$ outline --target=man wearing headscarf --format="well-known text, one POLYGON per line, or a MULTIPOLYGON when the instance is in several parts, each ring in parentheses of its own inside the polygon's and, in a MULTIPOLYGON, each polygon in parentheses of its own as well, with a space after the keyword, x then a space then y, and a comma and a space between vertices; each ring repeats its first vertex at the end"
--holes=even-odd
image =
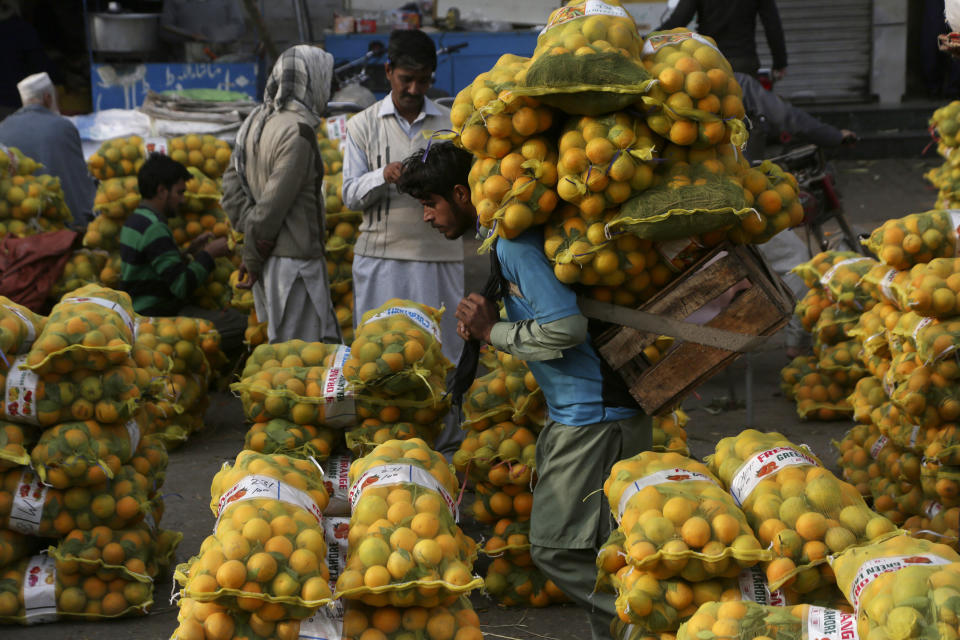
POLYGON ((239 130, 231 164, 223 178, 223 207, 235 228, 244 233, 240 288, 253 288, 256 316, 267 323, 270 343, 298 339, 309 341, 341 342, 341 338, 330 296, 324 252, 325 209, 322 192, 323 166, 317 145, 316 130, 330 94, 334 57, 321 49, 307 45, 297 45, 283 52, 276 62, 266 83, 263 103, 248 116, 239 130))

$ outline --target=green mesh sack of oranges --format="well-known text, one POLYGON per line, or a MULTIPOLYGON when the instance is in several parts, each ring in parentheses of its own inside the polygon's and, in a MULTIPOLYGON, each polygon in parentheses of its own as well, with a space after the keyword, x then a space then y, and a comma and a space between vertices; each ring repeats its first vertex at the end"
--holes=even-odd
POLYGON ((795 399, 794 389, 803 377, 816 371, 817 358, 813 356, 800 355, 792 359, 790 363, 781 370, 781 379, 780 388, 784 395, 790 399, 795 399))
POLYGON ((241 375, 241 379, 250 377, 261 371, 281 367, 306 367, 329 366, 333 357, 343 345, 337 344, 328 344, 317 342, 308 342, 300 340, 293 340, 279 343, 267 343, 256 346, 248 357, 241 375))
POLYGON ((101 424, 93 420, 61 423, 43 432, 31 452, 32 467, 43 482, 57 489, 65 489, 71 486, 87 486, 101 484, 118 472, 122 465, 129 462, 140 442, 141 426, 136 417, 125 424, 101 424))
POLYGON ((183 597, 256 612, 268 619, 305 618, 330 601, 329 572, 326 561, 327 548, 320 524, 328 496, 315 461, 273 454, 268 455, 242 450, 232 465, 228 463, 216 474, 211 484, 211 509, 217 518, 214 533, 202 543, 199 555, 178 566, 175 573, 183 597))
POLYGON ((38 438, 34 429, 16 423, 0 421, 0 472, 21 466, 30 465, 30 451, 38 438))
POLYGON ((509 400, 509 391, 506 385, 507 373, 505 369, 498 368, 474 380, 464 397, 463 406, 465 420, 463 426, 478 431, 482 431, 497 423, 510 419, 513 413, 513 408, 509 400))
POLYGON ((245 435, 244 449, 266 454, 278 454, 313 457, 318 460, 324 460, 328 458, 336 444, 340 441, 340 431, 324 426, 302 425, 278 418, 274 418, 266 422, 254 422, 245 435))
POLYGON ((746 130, 742 121, 744 114, 741 89, 734 77, 732 69, 712 39, 682 28, 672 30, 650 34, 645 41, 642 52, 644 66, 657 81, 642 99, 647 109, 647 122, 651 129, 673 143, 684 146, 712 147, 730 140, 740 149, 746 143, 746 130))
POLYGON ((327 626, 318 632, 311 622, 302 623, 300 629, 301 637, 338 638, 356 640, 363 638, 378 638, 382 640, 405 640, 409 638, 456 638, 460 640, 483 640, 479 619, 469 599, 462 596, 449 606, 429 607, 374 607, 354 601, 346 601, 341 622, 331 627, 327 626))
POLYGON ((477 75, 472 83, 458 93, 451 108, 451 123, 456 134, 455 140, 464 148, 479 158, 502 158, 514 147, 526 139, 545 132, 552 127, 555 117, 554 111, 535 98, 513 92, 529 65, 530 59, 504 53, 491 70, 477 75))
POLYGON ((743 193, 749 207, 753 208, 755 215, 741 217, 739 226, 733 228, 728 234, 730 240, 739 244, 762 244, 780 232, 798 225, 803 221, 804 215, 803 207, 798 197, 798 182, 793 174, 783 171, 777 164, 765 160, 758 167, 741 169, 735 179, 743 186, 743 193))
POLYGON ((7 566, 21 559, 29 556, 36 552, 39 548, 39 542, 37 539, 15 531, 9 530, 0 530, 0 567, 7 566))
POLYGON ((935 131, 940 143, 947 147, 953 147, 960 146, 960 138, 957 137, 960 131, 960 102, 955 100, 936 109, 931 116, 928 123, 935 131))
POLYGON ((64 575, 59 571, 53 558, 46 555, 37 555, 7 566, 0 573, 0 622, 30 625, 61 620, 96 620, 146 614, 153 603, 153 587, 151 582, 118 579, 108 582, 95 575, 87 576, 82 574, 64 575))
POLYGON ((504 518, 499 520, 493 528, 491 535, 485 541, 482 550, 484 554, 490 557, 499 557, 504 556, 511 560, 530 550, 529 532, 530 528, 529 521, 520 522, 514 521, 509 518, 504 518))
POLYGON ((128 366, 115 367, 106 371, 91 371, 84 369, 75 369, 64 375, 52 374, 40 377, 28 369, 19 368, 25 357, 21 356, 5 374, 0 374, 0 385, 4 390, 5 405, 0 410, 0 417, 7 420, 46 427, 69 421, 95 420, 105 424, 112 424, 126 421, 134 415, 141 397, 140 386, 147 382, 138 376, 138 370, 128 366))
POLYGON ((620 529, 626 536, 625 545, 627 562, 661 579, 678 576, 693 582, 719 577, 735 577, 742 569, 773 557, 763 549, 751 530, 743 513, 709 470, 702 464, 675 453, 644 452, 614 465, 605 483, 604 491, 620 529), (650 510, 659 511, 663 516, 649 517, 650 510))
POLYGON ((490 348, 488 353, 491 357, 482 362, 489 372, 475 380, 465 395, 463 404, 465 419, 461 427, 482 431, 497 423, 507 421, 539 431, 545 420, 545 405, 542 392, 525 362, 512 355, 490 348))
POLYGON ((889 219, 872 232, 864 244, 881 262, 901 271, 908 270, 918 264, 925 263, 937 258, 952 258, 957 256, 957 244, 958 240, 957 227, 960 221, 956 212, 950 211, 932 210, 927 212, 911 214, 901 218, 889 219))
POLYGON ((93 207, 94 212, 99 213, 116 220, 124 220, 139 206, 140 198, 137 176, 125 176, 102 181, 98 186, 93 207))
POLYGON ((426 377, 432 373, 443 377, 452 366, 441 352, 439 321, 443 312, 412 301, 393 298, 374 310, 367 311, 361 319, 343 373, 348 380, 362 388, 372 388, 391 394, 403 394, 429 385, 426 377))
POLYGON ((852 383, 848 384, 846 373, 833 372, 829 373, 817 370, 804 374, 794 386, 792 394, 796 402, 797 415, 804 420, 832 421, 850 417, 853 411, 852 407, 847 399, 852 388, 852 383), (834 378, 841 378, 840 383, 834 378))
POLYGON ((863 257, 859 254, 851 251, 825 251, 818 254, 808 261, 802 263, 791 269, 791 273, 797 274, 808 288, 824 289, 820 279, 837 264, 845 260, 863 257))
POLYGON ((123 466, 111 481, 88 487, 74 487, 64 490, 54 489, 43 484, 37 475, 27 468, 10 470, 2 474, 2 489, 0 493, 0 527, 43 538, 61 538, 74 529, 89 530, 97 526, 106 526, 117 530, 134 524, 141 519, 146 509, 149 481, 129 466, 123 466))
POLYGON ((568 597, 545 575, 533 563, 529 550, 501 555, 493 559, 488 568, 484 581, 485 590, 501 605, 515 607, 531 607, 538 608, 571 601, 568 597))
POLYGON ((654 181, 653 163, 659 156, 654 134, 639 118, 628 112, 620 112, 600 117, 573 116, 568 119, 559 142, 560 159, 558 164, 559 180, 557 187, 559 198, 578 206, 587 218, 596 218, 606 209, 617 206, 650 187, 654 181))
POLYGON ((851 549, 830 560, 838 585, 858 613, 858 631, 861 638, 885 637, 892 638, 942 638, 956 632, 957 597, 960 593, 960 557, 950 546, 916 539, 906 535, 899 535, 877 544, 851 549))
POLYGON ((771 590, 789 586, 798 593, 807 593, 821 586, 827 579, 819 569, 830 553, 838 553, 849 547, 879 539, 896 529, 892 522, 870 510, 855 487, 838 479, 806 448, 795 445, 778 432, 764 433, 749 428, 737 436, 722 439, 717 445, 715 454, 707 458, 709 468, 722 480, 747 517, 761 544, 771 548, 776 558, 764 566, 771 590))
POLYGON ((117 138, 103 142, 87 161, 88 168, 93 176, 99 180, 105 180, 121 176, 135 176, 145 159, 144 140, 139 136, 133 136, 117 138))
MULTIPOLYGON (((510 148, 502 158, 483 158, 474 163, 468 176, 468 184, 471 190, 471 200, 476 208, 479 222, 482 226, 494 230, 499 237, 514 238, 532 225, 544 224, 558 204, 557 188, 557 153, 554 142, 538 136, 523 141, 520 145, 510 148)), ((482 248, 489 246, 493 241, 492 235, 482 248)))
POLYGON ((649 240, 668 241, 700 235, 736 225, 741 219, 761 216, 756 210, 750 208, 744 196, 744 190, 736 182, 703 166, 685 167, 678 164, 668 176, 658 185, 650 188, 621 205, 619 214, 606 224, 607 234, 627 232, 649 240))
POLYGON ((74 369, 82 368, 98 371, 127 362, 133 344, 135 324, 132 303, 128 294, 92 284, 80 288, 63 298, 53 309, 46 324, 27 355, 25 366, 36 373, 66 373, 74 369))
POLYGON ((46 323, 46 318, 35 313, 27 308, 12 301, 4 296, 0 296, 0 351, 9 363, 15 356, 24 354, 29 350, 46 323))
POLYGON ((572 0, 564 6, 553 11, 539 36, 529 68, 516 77, 520 84, 515 91, 523 95, 534 95, 544 102, 565 112, 586 115, 597 115, 620 110, 637 101, 652 82, 640 58, 640 50, 643 44, 634 21, 618 0, 572 0))
POLYGON ((129 461, 129 465, 148 480, 148 497, 153 499, 165 482, 166 472, 169 462, 169 457, 163 441, 154 434, 141 436, 140 444, 129 461))
POLYGON ((482 581, 472 575, 472 564, 476 554, 476 543, 462 532, 455 522, 457 481, 441 455, 431 450, 421 439, 393 440, 378 446, 368 455, 355 461, 350 468, 350 496, 352 508, 347 566, 336 582, 336 596, 360 601, 372 606, 449 606, 460 596, 482 585, 482 581))
POLYGON ((413 437, 421 437, 429 442, 442 430, 443 420, 449 411, 450 405, 449 398, 443 397, 444 380, 436 376, 427 377, 428 385, 413 391, 401 397, 375 391, 365 391, 355 398, 356 415, 360 422, 345 431, 351 447, 357 446, 364 447, 370 444, 380 444, 391 439, 409 439, 413 437), (392 433, 395 437, 385 437, 392 433), (392 425, 404 425, 397 428, 392 425))
MULTIPOLYGON (((48 548, 48 554, 55 559, 58 574, 63 576, 87 575, 94 573, 108 581, 118 578, 128 581, 135 581, 148 584, 160 575, 162 562, 161 553, 169 554, 170 550, 160 547, 155 531, 143 523, 131 528, 116 530, 101 527, 88 531, 74 530, 55 545, 48 548)), ((177 533, 173 540, 178 543, 182 535, 177 533)))
POLYGON ((689 417, 682 409, 678 408, 669 413, 653 418, 653 428, 652 451, 671 453, 676 453, 686 457, 690 455, 687 439, 687 433, 685 428, 689 421, 689 417))
POLYGON ((487 481, 478 482, 474 483, 475 498, 471 508, 474 519, 485 524, 493 524, 502 518, 508 518, 519 521, 526 521, 530 519, 533 499, 531 484, 524 485, 511 483, 509 475, 501 474, 498 481, 503 482, 500 486, 487 481))
POLYGON ((149 420, 151 434, 160 439, 168 450, 173 450, 187 441, 190 435, 201 430, 204 425, 204 414, 208 401, 204 400, 199 406, 184 413, 170 413, 158 410, 158 405, 150 402, 144 404, 149 420))
POLYGON ((680 627, 676 636, 677 640, 700 640, 718 638, 733 640, 748 640, 764 638, 776 638, 780 640, 799 640, 830 637, 833 633, 843 633, 843 637, 854 638, 858 620, 855 614, 830 608, 800 604, 788 607, 767 605, 750 602, 729 601, 725 602, 709 602, 700 606, 692 617, 680 627))
POLYGON ((442 430, 442 423, 438 423, 426 425, 406 422, 385 423, 379 420, 369 418, 362 421, 359 425, 344 431, 345 442, 348 449, 356 456, 361 456, 365 455, 381 444, 391 440, 403 440, 420 439, 432 447, 437 437, 442 430))
POLYGON ((470 431, 461 443, 460 447, 453 457, 454 464, 458 471, 466 474, 468 478, 478 482, 488 482, 496 486, 517 485, 524 487, 530 486, 536 466, 535 459, 536 434, 529 429, 510 422, 502 422, 482 431, 470 431))

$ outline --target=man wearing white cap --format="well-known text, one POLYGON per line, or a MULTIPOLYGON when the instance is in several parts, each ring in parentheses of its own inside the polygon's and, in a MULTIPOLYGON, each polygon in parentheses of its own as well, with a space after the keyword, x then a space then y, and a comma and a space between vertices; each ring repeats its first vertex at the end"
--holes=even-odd
POLYGON ((0 122, 0 144, 17 148, 26 155, 45 166, 43 171, 60 179, 66 202, 73 216, 73 228, 84 228, 91 218, 96 188, 83 157, 80 136, 75 126, 67 119, 59 115, 55 89, 49 76, 45 72, 28 76, 18 83, 17 88, 24 106, 0 122))

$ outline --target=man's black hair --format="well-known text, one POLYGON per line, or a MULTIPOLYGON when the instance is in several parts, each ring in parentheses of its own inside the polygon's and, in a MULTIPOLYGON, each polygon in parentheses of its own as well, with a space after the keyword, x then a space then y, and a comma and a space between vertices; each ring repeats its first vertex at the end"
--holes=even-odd
POLYGON ((189 181, 193 177, 184 165, 172 159, 168 156, 158 153, 151 153, 139 170, 137 177, 140 194, 142 198, 149 199, 155 197, 161 184, 169 190, 180 180, 189 181))
POLYGON ((452 197, 455 185, 468 185, 468 178, 473 158, 472 154, 456 146, 451 141, 432 143, 427 152, 419 151, 409 156, 403 161, 402 172, 397 185, 399 191, 421 200, 425 199, 431 194, 439 195, 449 201, 452 197))
POLYGON ((437 66, 436 45, 432 39, 421 30, 394 30, 391 34, 387 48, 388 60, 392 68, 404 68, 416 71, 427 70, 431 72, 435 71, 437 66))

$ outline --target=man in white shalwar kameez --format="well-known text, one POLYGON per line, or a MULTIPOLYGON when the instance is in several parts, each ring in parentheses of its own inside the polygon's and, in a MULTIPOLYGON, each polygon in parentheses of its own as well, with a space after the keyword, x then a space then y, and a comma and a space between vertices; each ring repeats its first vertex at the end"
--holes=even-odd
POLYGON ((239 131, 232 161, 223 179, 223 206, 235 227, 244 233, 240 288, 252 288, 258 320, 267 322, 270 343, 298 339, 309 341, 341 342, 341 335, 331 300, 324 252, 325 232, 324 198, 322 192, 323 167, 316 141, 316 130, 330 95, 333 61, 330 54, 317 47, 298 45, 283 52, 276 62, 266 84, 263 104, 250 114, 239 131))

